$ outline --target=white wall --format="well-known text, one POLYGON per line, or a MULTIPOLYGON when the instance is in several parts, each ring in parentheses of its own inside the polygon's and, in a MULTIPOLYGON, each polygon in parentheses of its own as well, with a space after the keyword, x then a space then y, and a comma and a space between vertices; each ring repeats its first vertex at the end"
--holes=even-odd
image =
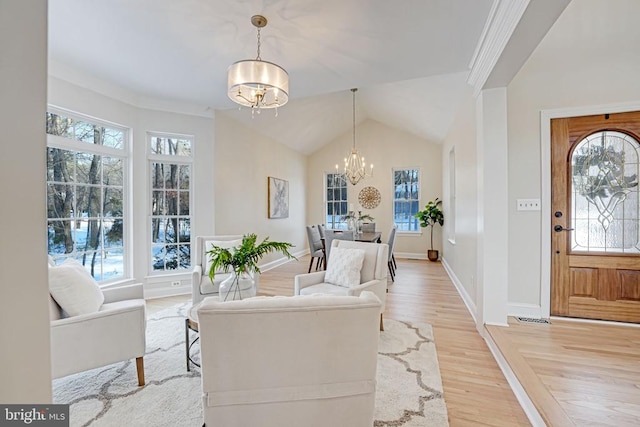
POLYGON ((150 275, 149 249, 150 245, 150 227, 148 223, 149 207, 149 187, 147 152, 147 131, 194 135, 194 176, 192 181, 194 196, 192 200, 193 211, 192 236, 200 234, 212 234, 214 230, 215 213, 214 196, 214 136, 214 118, 139 108, 128 103, 120 101, 54 77, 49 77, 49 89, 48 100, 49 104, 119 124, 132 129, 132 161, 129 179, 133 182, 133 192, 129 199, 132 204, 132 233, 129 237, 134 248, 129 255, 132 261, 132 281, 144 283, 146 297, 162 296, 173 293, 190 292, 190 274, 166 275, 150 275), (170 288, 170 282, 174 280, 181 280, 182 286, 178 288, 170 288))
POLYGON ((463 288, 462 292, 471 310, 475 313, 477 273, 476 271, 477 259, 477 163, 476 126, 476 102, 470 86, 461 101, 459 109, 450 130, 445 139, 442 150, 442 159, 444 183, 443 188, 443 203, 445 219, 445 229, 447 229, 447 219, 455 214, 455 239, 451 242, 449 234, 445 232, 443 260, 457 285, 463 288), (452 213, 449 203, 449 152, 455 147, 456 210, 452 213))
MULTIPOLYGON (((215 170, 215 180, 211 181, 215 188, 215 234, 243 234, 256 233, 260 241, 268 236, 272 241, 285 241, 293 244, 292 253, 299 253, 307 249, 305 223, 306 213, 306 190, 307 184, 306 157, 282 144, 261 135, 219 112, 216 116, 215 137, 215 161, 212 165, 215 170), (267 180, 269 176, 289 181, 289 217, 281 219, 269 219, 267 209, 267 180)), ((280 253, 265 255, 260 266, 281 258, 280 253)))
POLYGON ((47 0, 35 0, 26 2, 0 0, 0 125, 2 129, 2 154, 0 158, 0 234, 2 241, 0 248, 0 402, 7 404, 49 403, 52 399, 48 305, 48 280, 46 250, 46 219, 44 178, 46 171, 46 146, 44 121, 46 109, 47 61, 47 0))
MULTIPOLYGON (((353 203, 355 210, 359 210, 358 195, 361 189, 367 186, 373 186, 381 192, 382 201, 376 209, 361 210, 375 218, 376 230, 381 231, 384 242, 393 224, 393 181, 392 168, 404 168, 419 167, 421 172, 421 209, 428 201, 438 197, 442 199, 442 146, 372 120, 368 120, 356 127, 356 146, 368 163, 374 163, 374 176, 362 181, 355 186, 348 184, 348 195, 349 203, 353 203)), ((306 220, 308 224, 324 223, 324 177, 326 172, 335 172, 336 162, 342 168, 344 157, 349 153, 353 143, 351 130, 309 156, 307 198, 308 214, 306 220)), ((409 235, 398 233, 396 237, 395 250, 396 256, 405 256, 426 259, 426 254, 429 244, 429 231, 424 229, 422 235, 409 235)), ((434 233, 434 248, 442 251, 442 228, 437 226, 434 233)))
POLYGON ((541 247, 541 236, 551 230, 541 228, 541 212, 519 212, 515 210, 516 198, 541 198, 541 148, 540 115, 542 110, 624 103, 640 100, 640 59, 638 55, 638 42, 640 34, 637 18, 640 14, 640 2, 633 0, 582 0, 571 2, 525 65, 508 86, 509 194, 509 291, 510 311, 525 313, 539 309, 542 299, 548 299, 550 295, 541 295, 541 283, 549 278, 541 276, 541 257, 550 257, 549 248, 541 247))

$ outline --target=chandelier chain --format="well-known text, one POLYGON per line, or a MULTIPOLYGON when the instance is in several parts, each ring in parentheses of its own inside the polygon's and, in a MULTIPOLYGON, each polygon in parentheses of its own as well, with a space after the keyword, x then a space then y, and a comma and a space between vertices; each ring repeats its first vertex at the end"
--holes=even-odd
POLYGON ((261 44, 261 37, 260 39, 261 34, 261 30, 258 26, 257 31, 257 56, 256 60, 262 61, 261 60, 260 52, 261 44))
POLYGON ((357 90, 358 89, 352 89, 353 97, 353 148, 355 151, 356 141, 356 113, 355 94, 357 90))

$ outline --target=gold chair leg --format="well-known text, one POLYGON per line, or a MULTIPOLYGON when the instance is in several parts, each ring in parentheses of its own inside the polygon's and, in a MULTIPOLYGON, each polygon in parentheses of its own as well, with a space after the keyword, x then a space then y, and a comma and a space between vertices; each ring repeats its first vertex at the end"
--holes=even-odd
POLYGON ((145 384, 144 366, 143 357, 138 357, 137 359, 136 357, 136 362, 138 381, 138 385, 140 386, 144 386, 145 384))
POLYGON ((381 312, 380 317, 380 331, 384 331, 383 320, 383 316, 381 312))

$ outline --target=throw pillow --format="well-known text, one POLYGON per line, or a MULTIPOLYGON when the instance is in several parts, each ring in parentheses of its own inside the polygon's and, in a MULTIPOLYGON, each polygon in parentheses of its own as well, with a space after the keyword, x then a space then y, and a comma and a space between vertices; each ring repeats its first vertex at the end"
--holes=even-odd
POLYGON ((90 274, 79 262, 74 259, 67 259, 61 265, 49 267, 49 287, 51 295, 62 309, 70 316, 92 313, 99 311, 104 301, 104 296, 100 288, 95 280, 90 274))
MULTIPOLYGON (((222 240, 218 241, 216 240, 212 240, 206 241, 205 245, 206 251, 212 250, 212 246, 216 246, 222 248, 231 250, 233 253, 235 248, 242 245, 242 239, 237 239, 235 240, 222 240)), ((208 275, 211 264, 210 257, 205 253, 206 260, 205 267, 203 271, 203 275, 208 275)))
POLYGON ((345 287, 353 287, 360 284, 360 272, 364 261, 365 251, 360 249, 333 247, 330 252, 330 255, 325 276, 325 282, 335 285, 345 287))

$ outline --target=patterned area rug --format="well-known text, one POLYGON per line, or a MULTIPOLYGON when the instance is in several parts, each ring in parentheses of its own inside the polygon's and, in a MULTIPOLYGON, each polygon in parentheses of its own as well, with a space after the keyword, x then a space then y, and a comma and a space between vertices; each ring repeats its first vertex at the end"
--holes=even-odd
MULTIPOLYGON (((134 360, 123 362, 58 379, 53 382, 54 403, 70 404, 71 426, 122 426, 133 427, 162 426, 181 427, 202 426, 200 369, 193 367, 190 373, 186 371, 184 348, 184 319, 188 304, 182 304, 157 313, 149 319, 147 325, 147 353, 145 357, 146 386, 138 387, 134 360)), ((375 427, 433 427, 448 426, 447 415, 431 325, 425 324, 413 325, 385 318, 385 331, 380 334, 376 400, 375 427)), ((193 349, 197 358, 197 344, 193 349)))

